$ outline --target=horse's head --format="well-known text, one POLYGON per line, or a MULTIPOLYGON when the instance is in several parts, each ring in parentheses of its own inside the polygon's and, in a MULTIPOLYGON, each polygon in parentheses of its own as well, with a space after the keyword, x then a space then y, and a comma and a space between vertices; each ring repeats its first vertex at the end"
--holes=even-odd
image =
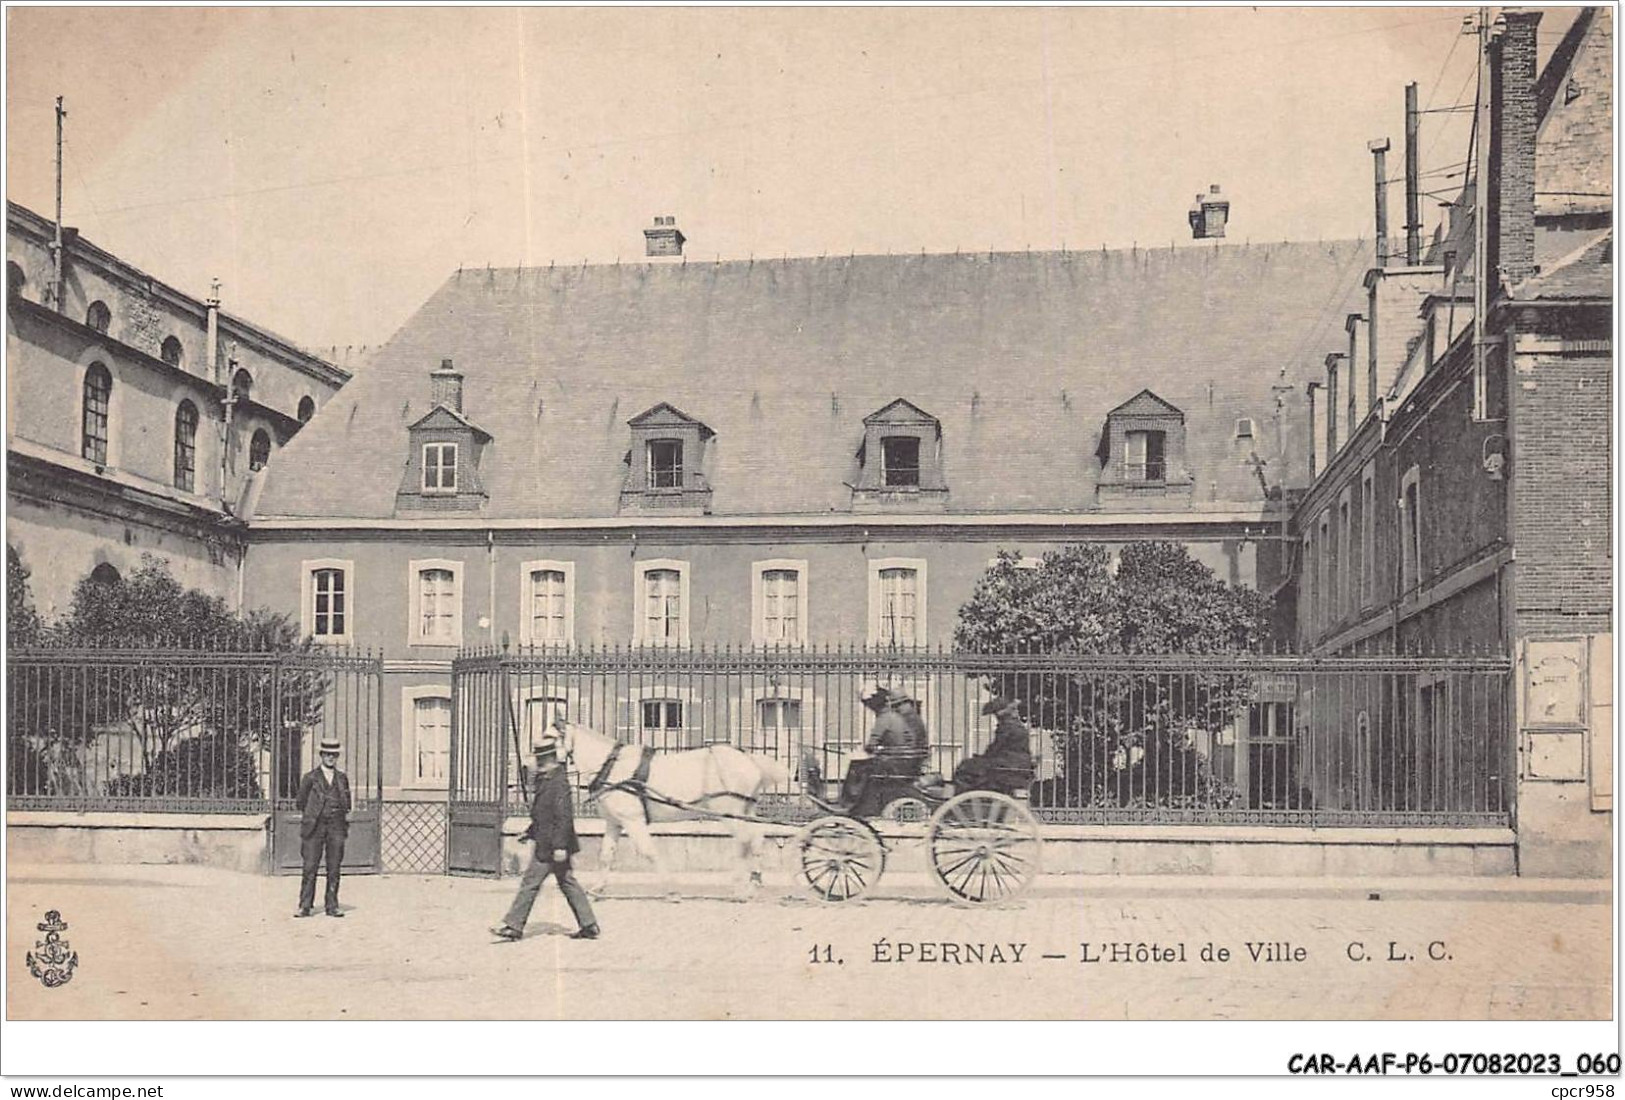
POLYGON ((554 712, 549 733, 556 742, 559 760, 568 767, 572 763, 577 737, 577 727, 568 717, 563 708, 559 708, 554 712))

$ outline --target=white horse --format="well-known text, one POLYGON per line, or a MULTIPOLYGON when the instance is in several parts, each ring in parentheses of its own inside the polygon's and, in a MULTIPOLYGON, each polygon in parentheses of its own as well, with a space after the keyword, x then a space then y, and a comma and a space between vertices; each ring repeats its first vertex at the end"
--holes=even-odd
POLYGON ((552 723, 560 738, 559 753, 566 766, 577 772, 581 786, 592 786, 605 827, 597 875, 588 889, 602 893, 623 831, 636 849, 664 875, 664 865, 654 845, 648 825, 653 821, 671 821, 717 814, 730 828, 743 867, 749 869, 749 886, 762 885, 759 857, 766 824, 754 818, 756 801, 763 791, 788 783, 791 771, 774 757, 749 753, 729 745, 713 745, 699 749, 657 752, 645 746, 624 743, 558 715, 552 723))

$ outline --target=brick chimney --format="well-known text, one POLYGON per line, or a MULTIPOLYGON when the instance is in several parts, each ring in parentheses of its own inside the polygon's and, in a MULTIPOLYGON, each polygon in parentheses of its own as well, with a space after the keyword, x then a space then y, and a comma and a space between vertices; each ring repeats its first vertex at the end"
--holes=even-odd
POLYGON ((1502 12, 1503 30, 1490 46, 1491 130, 1488 207, 1488 252, 1489 290, 1515 285, 1535 274, 1535 221, 1537 26, 1542 16, 1539 12, 1509 9, 1502 12))
POLYGON ((463 374, 455 370, 452 358, 442 359, 440 367, 430 373, 431 383, 431 405, 443 405, 460 414, 462 413, 463 374))
POLYGON ((1219 184, 1212 184, 1207 194, 1198 193, 1188 213, 1193 239, 1224 238, 1230 202, 1222 195, 1219 184))
POLYGON ((686 239, 682 232, 677 228, 674 215, 655 216, 653 228, 644 229, 647 257, 680 257, 686 239))

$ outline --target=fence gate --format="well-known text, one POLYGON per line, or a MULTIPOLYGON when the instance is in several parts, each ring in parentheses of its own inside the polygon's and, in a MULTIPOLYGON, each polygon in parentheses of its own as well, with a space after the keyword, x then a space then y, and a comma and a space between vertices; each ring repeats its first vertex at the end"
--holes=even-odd
POLYGON ((506 739, 511 735, 506 686, 506 668, 502 659, 493 653, 460 657, 453 663, 450 774, 448 786, 446 870, 449 874, 494 877, 501 875, 502 828, 508 808, 509 752, 506 739))
POLYGON ((381 830, 383 775, 381 756, 382 661, 376 656, 337 654, 302 654, 277 657, 272 673, 280 686, 272 695, 278 706, 274 721, 283 734, 272 742, 272 870, 278 874, 299 873, 302 865, 300 835, 301 814, 295 801, 301 777, 317 765, 317 747, 323 739, 337 739, 341 745, 339 768, 349 776, 353 803, 343 865, 345 873, 378 873, 382 868, 381 830))

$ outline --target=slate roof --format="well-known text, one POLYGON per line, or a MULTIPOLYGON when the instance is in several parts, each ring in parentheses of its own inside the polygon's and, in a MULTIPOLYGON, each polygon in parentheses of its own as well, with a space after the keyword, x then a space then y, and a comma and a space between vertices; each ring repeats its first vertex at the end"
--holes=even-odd
POLYGON ((390 517, 407 452, 407 426, 429 411, 430 373, 447 356, 465 376, 463 410, 493 436, 480 465, 489 500, 482 517, 520 520, 614 516, 627 467, 628 419, 664 401, 714 429, 705 459, 715 515, 789 515, 849 512, 865 417, 902 397, 940 419, 949 513, 1059 513, 1095 510, 1096 447, 1107 412, 1147 388, 1184 411, 1196 509, 1261 500, 1257 476, 1233 437, 1236 419, 1251 416, 1272 448, 1277 385, 1286 386, 1286 461, 1267 454, 1270 483, 1306 484, 1303 383, 1321 373, 1321 356, 1347 314, 1363 310, 1368 244, 1340 243, 1199 246, 1156 250, 811 258, 462 271, 452 277, 278 455, 258 507, 260 517, 390 517))
POLYGON ((1517 301, 1560 300, 1610 300, 1613 292, 1612 249, 1612 231, 1573 252, 1537 275, 1517 285, 1511 292, 1511 297, 1517 301))

